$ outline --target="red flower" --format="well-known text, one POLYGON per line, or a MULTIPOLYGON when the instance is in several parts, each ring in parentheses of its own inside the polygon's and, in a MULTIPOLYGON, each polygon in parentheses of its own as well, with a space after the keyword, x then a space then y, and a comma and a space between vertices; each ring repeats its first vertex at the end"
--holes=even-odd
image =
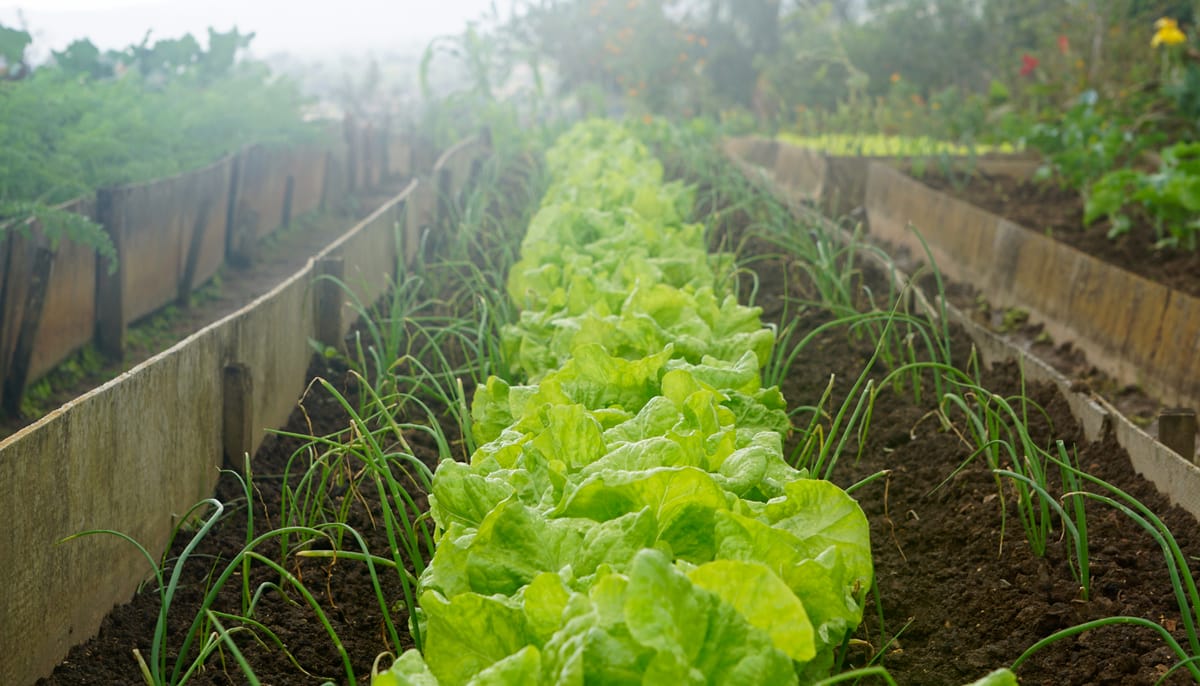
POLYGON ((1039 60, 1035 57, 1027 53, 1022 55, 1022 65, 1019 73, 1022 76, 1030 76, 1039 65, 1039 60))
POLYGON ((1061 54, 1066 55, 1069 53, 1069 42, 1067 36, 1061 33, 1057 38, 1057 42, 1058 48, 1061 54))

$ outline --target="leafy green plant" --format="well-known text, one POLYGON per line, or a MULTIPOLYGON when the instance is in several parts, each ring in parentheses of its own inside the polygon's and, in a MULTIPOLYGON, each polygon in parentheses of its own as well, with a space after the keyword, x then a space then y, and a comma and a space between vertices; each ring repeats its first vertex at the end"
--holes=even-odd
POLYGON ((1069 188, 1085 190, 1095 181, 1118 166, 1129 162, 1155 142, 1155 136, 1137 134, 1130 123, 1100 108, 1100 95, 1094 90, 1083 93, 1055 122, 1034 124, 1026 135, 1026 144, 1041 153, 1047 160, 1038 173, 1038 178, 1046 179, 1053 178, 1069 188))
POLYGON ((118 78, 81 77, 77 70, 90 71, 94 65, 44 65, 20 81, 0 81, 0 177, 0 239, 14 219, 18 231, 27 217, 37 217, 52 240, 68 239, 96 247, 104 257, 113 258, 112 244, 97 224, 55 208, 59 204, 102 187, 150 180, 201 167, 250 143, 277 143, 316 138, 319 130, 304 121, 301 110, 305 100, 294 84, 271 76, 265 65, 233 59, 250 37, 210 32, 210 48, 205 52, 191 39, 134 48, 122 58, 147 66, 118 78), (197 52, 174 57, 166 55, 189 40, 197 52))
POLYGON ((964 143, 934 139, 926 136, 906 136, 869 133, 858 134, 840 133, 826 133, 806 136, 783 132, 778 138, 782 141, 801 147, 819 150, 831 155, 852 156, 925 157, 947 153, 955 156, 996 152, 1012 152, 1016 149, 1011 145, 969 145, 964 143))
POLYGON ((65 240, 94 247, 99 255, 105 260, 109 273, 115 273, 117 266, 117 255, 111 239, 100 224, 82 215, 40 202, 39 201, 0 201, 0 240, 9 231, 14 231, 28 238, 32 236, 31 226, 33 222, 50 241, 52 247, 57 246, 60 241, 65 240))
POLYGON ((654 672, 678 679, 693 671, 749 682, 778 683, 828 671, 843 637, 859 621, 872 574, 864 516, 843 490, 789 467, 783 460, 780 432, 791 428, 778 389, 761 387, 760 368, 769 354, 770 338, 761 337, 757 310, 715 295, 712 284, 727 263, 706 259, 703 228, 683 224, 688 197, 678 185, 661 183, 662 168, 617 126, 590 121, 562 136, 546 157, 553 180, 523 242, 521 260, 510 270, 508 291, 524 310, 508 338, 528 353, 518 357, 524 385, 491 377, 473 399, 471 428, 479 445, 467 464, 444 460, 434 475, 430 505, 439 543, 419 582, 424 654, 406 653, 376 681, 464 683, 477 674, 511 683, 542 683, 545 675, 583 672, 580 650, 590 653, 588 675, 654 672), (732 579, 754 579, 755 597, 742 594, 732 579), (817 555, 841 560, 828 568, 817 555))
POLYGON ((1151 218, 1157 240, 1156 247, 1174 247, 1194 251, 1198 248, 1197 237, 1200 226, 1200 143, 1180 143, 1161 150, 1161 167, 1157 172, 1149 173, 1134 169, 1121 169, 1106 174, 1092 186, 1085 207, 1084 224, 1088 225, 1103 216, 1110 220, 1109 238, 1115 238, 1128 232, 1132 224, 1132 218, 1126 213, 1129 207, 1139 207, 1151 218))
POLYGON ((0 57, 3 61, 1 76, 8 79, 16 79, 23 78, 27 73, 28 68, 25 57, 26 50, 32 42, 32 37, 28 31, 0 25, 0 57))

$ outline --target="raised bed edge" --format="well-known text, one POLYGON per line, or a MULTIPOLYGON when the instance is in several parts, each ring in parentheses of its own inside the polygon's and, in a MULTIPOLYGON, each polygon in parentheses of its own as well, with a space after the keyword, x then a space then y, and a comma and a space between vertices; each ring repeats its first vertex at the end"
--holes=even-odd
MULTIPOLYGON (((127 601, 150 571, 144 558, 131 546, 112 537, 90 537, 56 545, 63 538, 88 528, 110 528, 132 535, 156 555, 162 551, 178 517, 211 493, 222 465, 256 449, 269 427, 283 425, 303 390, 319 313, 314 304, 316 265, 320 259, 338 259, 351 277, 346 282, 367 303, 391 285, 399 252, 410 261, 416 250, 407 243, 413 232, 397 230, 401 225, 424 221, 445 190, 458 194, 469 180, 458 170, 475 170, 489 147, 476 136, 448 151, 435 166, 445 184, 415 181, 350 230, 275 289, 107 383, 75 399, 0 442, 0 515, 7 524, 0 536, 0 581, 6 591, 0 623, 0 649, 0 683, 29 684, 50 673, 73 646, 93 636, 112 606, 127 601), (227 402, 238 408, 238 417, 229 416, 227 402)), ((342 292, 337 327, 344 333, 355 320, 346 295, 342 292)))
MULTIPOLYGON (((1200 519, 1200 468, 1163 444, 1134 424, 1117 409, 1102 398, 1073 390, 1071 382, 1043 360, 986 329, 949 303, 944 303, 949 318, 964 327, 986 360, 1012 359, 1020 362, 1029 379, 1054 383, 1067 401, 1089 440, 1095 440, 1110 432, 1130 456, 1131 463, 1137 472, 1152 482, 1162 494, 1200 519)), ((778 184, 767 169, 733 154, 726 148, 726 154, 752 180, 762 184, 774 195, 790 207, 794 213, 810 221, 822 221, 832 233, 844 240, 849 240, 849 234, 826 217, 815 212, 805 205, 805 198, 794 197, 778 184)), ((924 310, 936 318, 939 310, 925 300, 917 288, 910 291, 920 301, 924 310)), ((901 271, 895 270, 896 278, 903 284, 907 278, 901 271)))

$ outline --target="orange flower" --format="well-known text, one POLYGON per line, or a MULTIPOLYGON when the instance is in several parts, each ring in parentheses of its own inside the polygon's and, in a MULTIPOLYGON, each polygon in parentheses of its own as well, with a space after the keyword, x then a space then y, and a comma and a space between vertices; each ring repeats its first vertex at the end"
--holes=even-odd
POLYGON ((891 74, 890 79, 892 83, 897 83, 901 81, 901 76, 897 71, 891 74))

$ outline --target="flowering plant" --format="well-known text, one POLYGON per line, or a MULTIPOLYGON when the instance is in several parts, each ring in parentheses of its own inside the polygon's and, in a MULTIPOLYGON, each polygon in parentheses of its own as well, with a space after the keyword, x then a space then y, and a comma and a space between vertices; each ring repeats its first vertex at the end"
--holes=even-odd
POLYGON ((1168 47, 1182 44, 1186 42, 1186 36, 1179 27, 1177 21, 1171 18, 1164 17, 1159 19, 1154 24, 1156 31, 1151 40, 1151 47, 1168 46, 1168 47))
POLYGON ((1032 75, 1040 64, 1039 59, 1028 53, 1026 53, 1021 56, 1022 64, 1019 72, 1022 77, 1027 77, 1032 75))

